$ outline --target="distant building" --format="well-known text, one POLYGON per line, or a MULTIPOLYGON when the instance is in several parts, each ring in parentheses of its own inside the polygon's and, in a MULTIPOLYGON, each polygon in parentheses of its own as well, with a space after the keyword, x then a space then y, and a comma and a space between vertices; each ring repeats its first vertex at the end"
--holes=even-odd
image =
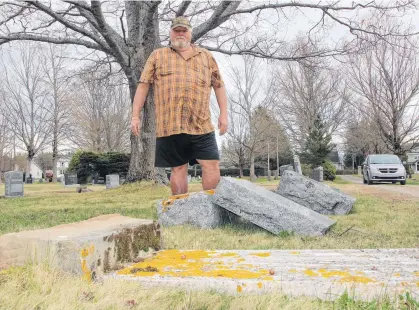
POLYGON ((329 154, 326 159, 330 160, 337 170, 343 170, 344 168, 344 163, 343 158, 336 149, 333 149, 329 154))
POLYGON ((407 157, 407 164, 413 172, 414 173, 419 173, 419 147, 417 147, 406 153, 407 157))

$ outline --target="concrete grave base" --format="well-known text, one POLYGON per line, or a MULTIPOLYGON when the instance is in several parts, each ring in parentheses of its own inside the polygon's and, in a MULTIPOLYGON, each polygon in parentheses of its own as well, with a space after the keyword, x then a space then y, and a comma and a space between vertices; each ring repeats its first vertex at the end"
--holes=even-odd
POLYGON ((236 294, 278 293, 293 296, 306 296, 329 300, 334 300, 346 292, 357 300, 368 300, 386 298, 394 299, 408 290, 414 296, 419 293, 419 272, 418 267, 419 249, 349 249, 345 250, 219 250, 215 251, 197 250, 186 251, 176 250, 161 251, 154 257, 111 274, 106 275, 105 280, 114 278, 137 282, 143 287, 170 287, 195 290, 211 290, 223 293, 236 294))
POLYGON ((123 263, 132 262, 140 257, 147 257, 152 255, 153 251, 160 248, 160 234, 159 225, 151 220, 137 219, 113 214, 100 216, 81 222, 61 225, 45 229, 18 232, 0 236, 0 261, 4 267, 15 265, 22 265, 28 262, 35 262, 46 261, 53 266, 65 271, 82 275, 87 278, 101 277, 104 273, 121 267, 123 263))

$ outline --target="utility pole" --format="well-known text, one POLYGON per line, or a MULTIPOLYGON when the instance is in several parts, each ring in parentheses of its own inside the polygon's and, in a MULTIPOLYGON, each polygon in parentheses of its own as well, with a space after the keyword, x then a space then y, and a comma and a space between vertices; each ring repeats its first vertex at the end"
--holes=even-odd
POLYGON ((270 154, 269 141, 268 144, 268 181, 272 180, 271 179, 270 168, 270 154))
POLYGON ((276 139, 277 140, 276 143, 277 141, 276 146, 276 159, 277 165, 276 174, 274 179, 276 180, 279 179, 279 159, 278 144, 278 135, 276 139))

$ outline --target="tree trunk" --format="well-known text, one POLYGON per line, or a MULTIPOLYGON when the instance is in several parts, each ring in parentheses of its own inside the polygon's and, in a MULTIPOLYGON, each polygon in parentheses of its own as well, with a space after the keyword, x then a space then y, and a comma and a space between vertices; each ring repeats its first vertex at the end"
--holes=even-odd
POLYGON ((244 174, 243 172, 244 168, 243 170, 243 166, 241 163, 239 166, 239 177, 242 178, 243 178, 244 174))
POLYGON ((254 164, 255 158, 253 152, 251 155, 250 174, 250 181, 252 182, 256 181, 257 177, 256 179, 255 170, 255 162, 254 164))
MULTIPOLYGON (((138 82, 146 61, 153 50, 160 47, 160 43, 158 23, 158 10, 151 3, 131 1, 133 2, 126 2, 128 31, 129 39, 133 47, 130 54, 131 67, 127 69, 126 75, 128 78, 131 102, 133 102, 138 82), (147 24, 143 27, 138 23, 144 23, 147 24)), ((151 87, 142 113, 141 132, 140 137, 135 137, 131 132, 131 153, 130 164, 127 179, 128 182, 133 182, 141 180, 153 180, 157 183, 164 184, 168 184, 167 176, 164 169, 160 168, 154 168, 154 158, 156 142, 155 131, 155 107, 153 97, 153 88, 151 87)))
POLYGON ((53 145, 52 159, 53 171, 53 178, 52 180, 54 183, 57 182, 57 171, 58 153, 57 143, 58 138, 56 132, 54 132, 53 145))

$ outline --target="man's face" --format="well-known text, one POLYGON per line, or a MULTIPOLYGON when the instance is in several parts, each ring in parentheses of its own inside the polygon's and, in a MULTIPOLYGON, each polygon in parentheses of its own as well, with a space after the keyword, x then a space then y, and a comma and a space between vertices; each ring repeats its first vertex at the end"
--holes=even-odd
POLYGON ((191 30, 185 27, 176 27, 170 31, 170 37, 171 45, 176 49, 182 49, 188 47, 191 41, 191 30))

